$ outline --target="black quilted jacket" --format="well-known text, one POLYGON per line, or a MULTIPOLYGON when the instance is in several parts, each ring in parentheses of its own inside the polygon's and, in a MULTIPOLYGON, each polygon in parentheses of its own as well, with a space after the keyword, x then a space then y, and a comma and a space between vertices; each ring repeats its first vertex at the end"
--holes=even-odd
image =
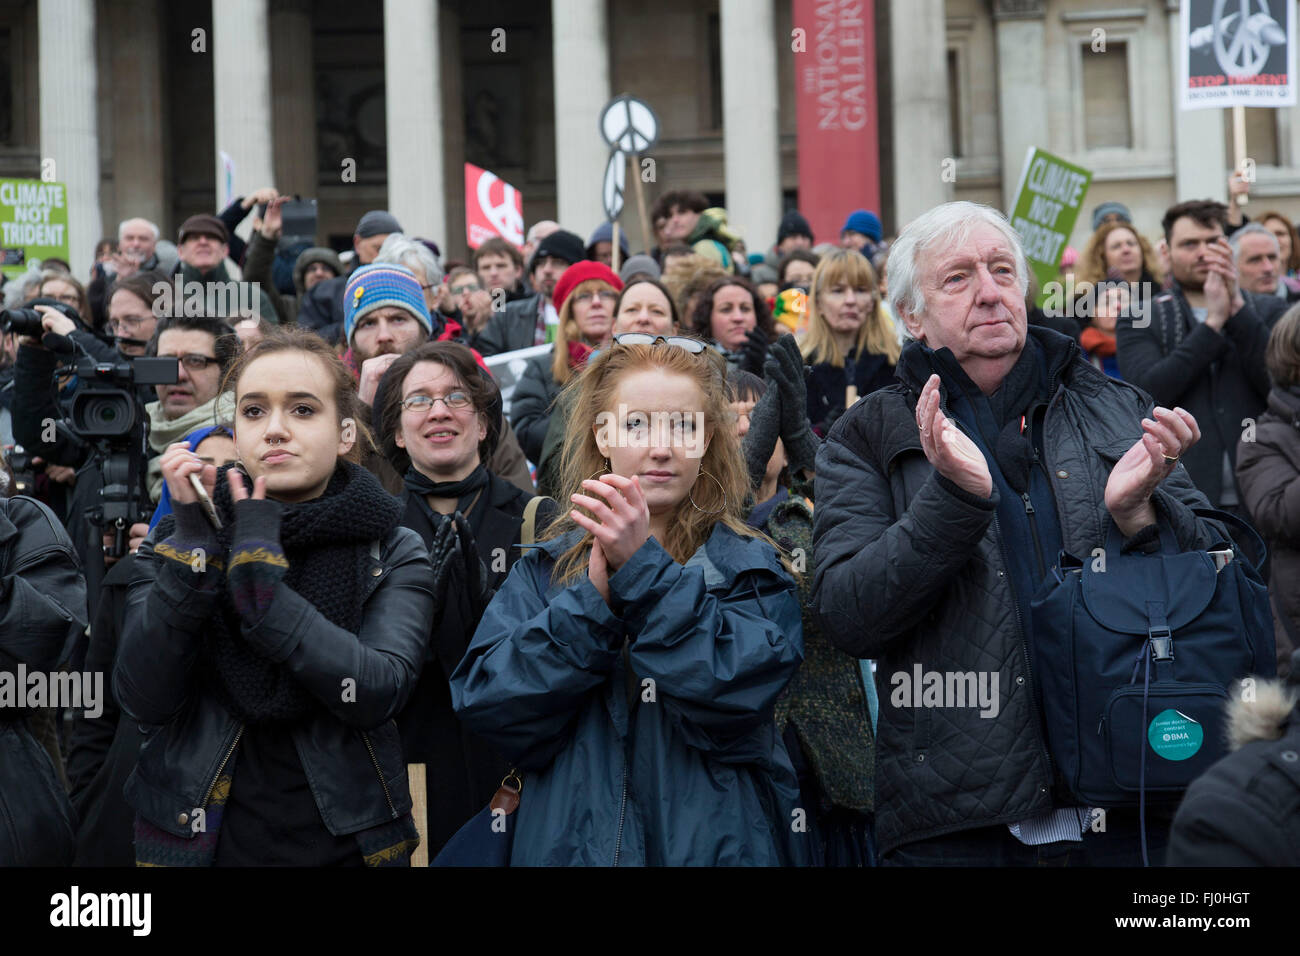
MULTIPOLYGON (((871 393, 840 418, 817 456, 814 528, 814 596, 821 625, 829 640, 854 656, 876 659, 880 705, 877 738, 875 809, 879 850, 882 854, 902 844, 972 828, 1019 821, 1053 807, 1052 765, 1046 749, 1026 643, 998 541, 993 501, 961 497, 941 484, 921 449, 914 409, 924 383, 909 376, 906 361, 899 361, 900 384, 871 393), (893 673, 911 674, 918 663, 924 671, 997 672, 1000 703, 995 717, 981 717, 979 708, 892 707, 893 673)), ((1085 556, 1103 544, 1109 518, 1102 495, 1112 465, 1142 435, 1140 421, 1153 406, 1146 394, 1091 367, 1072 341, 1048 329, 1030 326, 1027 334, 1038 338, 1053 356, 1072 349, 1045 417, 1045 453, 1066 551, 1085 556)), ((1196 517, 1189 508, 1208 506, 1180 465, 1156 492, 1155 503, 1161 522, 1170 522, 1182 549, 1204 548, 1226 538, 1220 525, 1196 517)))

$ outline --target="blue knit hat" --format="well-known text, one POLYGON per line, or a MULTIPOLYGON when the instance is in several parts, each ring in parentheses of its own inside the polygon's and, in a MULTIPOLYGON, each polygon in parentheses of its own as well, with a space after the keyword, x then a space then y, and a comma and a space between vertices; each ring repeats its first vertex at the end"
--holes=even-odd
POLYGON ((387 306, 394 306, 406 309, 424 325, 427 333, 432 335, 432 323, 420 284, 412 271, 401 265, 384 263, 362 266, 352 273, 345 287, 344 300, 344 335, 349 347, 358 321, 372 310, 387 306))
POLYGON ((859 209, 851 212, 840 232, 853 231, 867 236, 874 242, 880 242, 883 234, 882 225, 877 215, 873 212, 863 209, 859 209))

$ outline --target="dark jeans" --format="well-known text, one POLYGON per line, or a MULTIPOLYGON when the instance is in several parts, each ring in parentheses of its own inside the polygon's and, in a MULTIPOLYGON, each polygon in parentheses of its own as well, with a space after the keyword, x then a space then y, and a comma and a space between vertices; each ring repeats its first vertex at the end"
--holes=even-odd
MULTIPOLYGON (((902 845, 881 857, 881 866, 957 866, 980 867, 1034 866, 1139 867, 1142 863, 1138 810, 1109 810, 1106 815, 1104 832, 1086 832, 1082 842, 1063 841, 1035 846, 1024 845, 1003 825, 978 828, 902 845)), ((1163 866, 1169 838, 1172 811, 1153 811, 1148 807, 1146 822, 1148 856, 1152 866, 1163 866)))

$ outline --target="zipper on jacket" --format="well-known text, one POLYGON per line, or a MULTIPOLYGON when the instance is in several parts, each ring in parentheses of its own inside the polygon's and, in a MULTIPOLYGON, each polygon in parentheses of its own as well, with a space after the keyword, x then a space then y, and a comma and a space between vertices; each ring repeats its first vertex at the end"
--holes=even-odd
POLYGON ((361 730, 361 735, 380 781, 382 787, 393 818, 396 819, 399 815, 396 810, 392 800, 390 791, 378 762, 367 732, 361 730))
POLYGON ((241 724, 234 739, 222 760, 213 778, 202 803, 202 808, 206 809, 221 774, 242 737, 244 726, 245 725, 241 724))
POLYGON ((613 866, 617 867, 619 863, 621 848, 621 841, 624 828, 624 824, 627 793, 627 764, 625 759, 622 775, 622 794, 620 804, 619 819, 614 856, 613 861, 613 866))
MULTIPOLYGON (((1012 592, 1016 620, 1020 635, 1020 647, 1031 697, 1035 705, 1035 710, 1031 722, 1048 769, 1048 791, 1055 776, 1052 759, 1043 738, 1040 717, 1042 710, 1042 704, 1038 694, 1038 688, 1034 679, 1027 648, 1027 633, 1022 620, 1014 583, 1008 574, 1007 579, 1008 585, 1012 592)), ((995 534, 1001 544, 1003 541, 995 512, 992 520, 995 534)), ((1001 549, 1004 565, 1006 564, 1004 544, 1001 549)))
POLYGON ((1038 566, 1038 570, 1040 577, 1046 576, 1047 570, 1045 566, 1043 553, 1036 520, 1036 513, 1029 494, 1027 491, 1021 494, 1033 541, 1035 554, 1038 566))

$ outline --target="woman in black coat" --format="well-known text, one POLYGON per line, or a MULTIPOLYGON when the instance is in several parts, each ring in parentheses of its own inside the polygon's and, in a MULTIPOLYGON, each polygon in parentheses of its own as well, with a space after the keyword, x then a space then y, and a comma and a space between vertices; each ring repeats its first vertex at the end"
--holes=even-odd
MULTIPOLYGON (((400 357, 386 373, 374 402, 381 450, 405 481, 402 524, 420 534, 434 561, 439 611, 432 624, 428 657, 412 698, 397 720, 408 762, 426 764, 429 859, 433 858, 449 837, 490 800, 510 767, 490 746, 464 728, 452 711, 448 680, 464 655, 490 595, 501 585, 518 557, 526 509, 533 497, 485 467, 502 432, 502 400, 494 380, 477 365, 471 349, 454 342, 429 342, 400 357)), ((545 524, 556 512, 555 502, 539 498, 534 524, 545 524)))
POLYGON ((234 438, 240 464, 215 469, 181 442, 168 447, 161 460, 174 508, 139 550, 114 675, 115 695, 124 713, 151 729, 124 792, 136 812, 136 863, 183 866, 403 866, 418 843, 396 717, 413 691, 427 646, 427 623, 435 611, 428 554, 417 535, 400 525, 401 507, 356 460, 366 435, 351 375, 324 341, 306 330, 275 330, 243 354, 225 378, 235 398, 234 438), (190 478, 198 477, 215 507, 206 514, 190 478))
POLYGON ((822 257, 813 276, 809 295, 808 332, 800 346, 805 361, 811 368, 807 382, 807 414, 815 432, 823 438, 840 415, 860 397, 894 382, 894 369, 901 351, 896 327, 883 308, 874 271, 869 261, 854 249, 836 249, 822 257))

